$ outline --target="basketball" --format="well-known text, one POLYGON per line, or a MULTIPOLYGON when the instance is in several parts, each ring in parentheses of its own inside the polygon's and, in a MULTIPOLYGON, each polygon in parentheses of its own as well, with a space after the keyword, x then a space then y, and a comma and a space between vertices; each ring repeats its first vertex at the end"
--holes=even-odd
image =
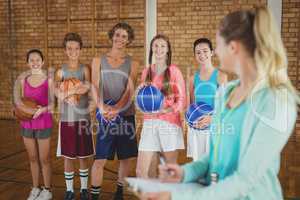
MULTIPOLYGON (((68 91, 81 84, 81 81, 79 79, 73 78, 68 78, 70 79, 65 79, 60 85, 60 90, 67 93, 68 91)), ((70 103, 74 105, 76 105, 78 104, 80 100, 80 96, 82 96, 79 94, 73 94, 75 95, 71 95, 67 97, 66 97, 65 101, 68 103, 70 103)))
POLYGON ((20 104, 14 106, 13 112, 16 118, 21 121, 27 121, 32 120, 33 116, 38 109, 38 104, 32 99, 24 97, 22 97, 21 100, 20 104))
POLYGON ((136 98, 136 104, 139 109, 140 110, 145 113, 153 113, 158 111, 162 108, 164 99, 164 95, 162 94, 160 90, 155 87, 151 85, 149 85, 141 88, 138 92, 136 98))
MULTIPOLYGON (((120 122, 120 116, 118 115, 114 118, 110 120, 105 119, 102 115, 100 110, 97 107, 96 112, 96 117, 99 123, 105 124, 105 125, 109 124, 110 125, 115 124, 120 122)), ((103 102, 107 105, 115 105, 116 102, 110 99, 103 102)))
POLYGON ((209 105, 203 102, 197 102, 199 103, 194 103, 189 106, 185 114, 185 117, 187 122, 190 127, 196 129, 200 130, 204 130, 208 128, 209 127, 205 127, 201 129, 197 128, 194 126, 196 122, 200 120, 200 119, 206 115, 211 115, 213 111, 213 108, 209 105))

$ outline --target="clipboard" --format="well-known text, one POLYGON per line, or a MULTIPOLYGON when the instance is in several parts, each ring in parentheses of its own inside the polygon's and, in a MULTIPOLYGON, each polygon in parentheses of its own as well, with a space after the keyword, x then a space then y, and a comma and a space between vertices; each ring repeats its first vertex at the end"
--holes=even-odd
POLYGON ((204 186, 199 183, 164 183, 162 182, 158 179, 145 179, 141 178, 127 177, 125 179, 132 191, 137 192, 161 192, 165 191, 174 192, 185 192, 193 190, 198 190, 199 188, 203 188, 204 186))

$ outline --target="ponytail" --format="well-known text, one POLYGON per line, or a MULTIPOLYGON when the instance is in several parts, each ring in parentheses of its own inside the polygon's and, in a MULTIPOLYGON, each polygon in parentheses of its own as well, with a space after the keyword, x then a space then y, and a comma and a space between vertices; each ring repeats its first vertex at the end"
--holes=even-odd
POLYGON ((286 52, 278 29, 274 19, 268 8, 264 7, 256 8, 255 11, 236 11, 229 14, 221 21, 219 30, 220 34, 224 39, 227 44, 233 40, 240 41, 248 52, 254 59, 258 72, 258 80, 266 80, 270 88, 276 89, 280 87, 285 87, 290 91, 298 102, 300 102, 299 97, 296 90, 293 86, 290 79, 289 80, 287 69, 288 65, 286 52))
POLYGON ((274 18, 269 9, 264 7, 262 8, 257 8, 255 13, 254 26, 254 32, 256 44, 256 48, 254 53, 254 57, 256 64, 258 67, 259 78, 267 78, 267 81, 270 87, 271 88, 286 87, 299 101, 299 97, 296 90, 292 84, 288 76, 288 64, 286 52, 281 38, 280 33, 276 24, 274 18))

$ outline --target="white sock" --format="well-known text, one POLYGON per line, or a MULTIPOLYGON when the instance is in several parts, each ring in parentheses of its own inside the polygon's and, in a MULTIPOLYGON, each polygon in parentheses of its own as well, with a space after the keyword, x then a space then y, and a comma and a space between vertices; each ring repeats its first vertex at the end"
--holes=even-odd
POLYGON ((66 183, 67 191, 71 191, 74 192, 73 183, 74 176, 74 172, 64 172, 65 179, 66 183))
POLYGON ((89 171, 88 173, 89 169, 88 168, 86 169, 79 169, 79 172, 81 184, 81 190, 83 189, 87 189, 88 183, 88 179, 89 171))

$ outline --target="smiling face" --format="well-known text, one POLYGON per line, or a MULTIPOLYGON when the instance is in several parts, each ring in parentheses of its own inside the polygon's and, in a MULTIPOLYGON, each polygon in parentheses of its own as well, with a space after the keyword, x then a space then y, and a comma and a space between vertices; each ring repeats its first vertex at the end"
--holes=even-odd
POLYGON ((207 43, 199 43, 195 48, 195 57, 196 61, 200 64, 207 64, 211 62, 211 58, 213 55, 213 51, 212 51, 207 43))
POLYGON ((44 63, 42 57, 37 53, 34 52, 30 54, 28 60, 28 62, 27 63, 31 70, 35 72, 41 71, 42 67, 44 63))
POLYGON ((120 29, 122 28, 115 30, 115 31, 112 38, 113 47, 120 49, 125 48, 127 44, 129 44, 128 32, 124 29, 120 29))
POLYGON ((75 60, 75 61, 79 59, 80 53, 80 46, 79 42, 75 41, 68 41, 66 44, 65 50, 66 54, 70 60, 75 60))
POLYGON ((159 38, 161 39, 157 39, 153 42, 152 47, 153 54, 156 60, 165 60, 166 62, 167 58, 167 54, 169 51, 167 42, 163 39, 159 38))

